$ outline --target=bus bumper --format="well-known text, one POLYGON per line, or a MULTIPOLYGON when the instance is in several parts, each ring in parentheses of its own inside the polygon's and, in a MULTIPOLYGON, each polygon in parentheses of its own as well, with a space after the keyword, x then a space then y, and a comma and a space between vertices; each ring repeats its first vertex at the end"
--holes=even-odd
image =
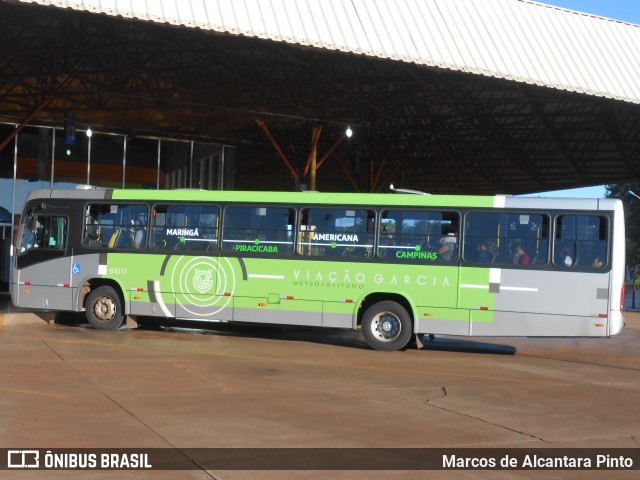
POLYGON ((617 335, 621 332, 624 326, 624 318, 621 311, 613 311, 610 313, 609 324, 609 336, 617 335))

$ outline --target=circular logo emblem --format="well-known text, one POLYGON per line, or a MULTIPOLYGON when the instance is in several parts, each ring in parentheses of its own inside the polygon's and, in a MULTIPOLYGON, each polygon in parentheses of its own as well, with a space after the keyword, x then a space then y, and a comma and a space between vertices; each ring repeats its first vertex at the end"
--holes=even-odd
POLYGON ((227 258, 218 259, 210 257, 178 257, 171 272, 171 289, 176 295, 176 301, 185 310, 195 316, 213 316, 228 305, 235 288, 235 274, 230 262, 227 258))
POLYGON ((196 269, 193 279, 193 286, 199 293, 203 294, 209 291, 213 286, 212 274, 213 270, 211 269, 204 269, 200 270, 196 269))

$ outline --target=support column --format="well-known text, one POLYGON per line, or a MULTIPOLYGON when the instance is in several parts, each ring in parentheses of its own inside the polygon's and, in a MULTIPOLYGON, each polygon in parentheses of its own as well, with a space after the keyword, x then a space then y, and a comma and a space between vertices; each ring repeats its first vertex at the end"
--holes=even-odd
POLYGON ((161 158, 161 140, 162 139, 158 138, 157 151, 157 160, 156 181, 156 190, 160 190, 160 180, 161 158))
POLYGON ((312 128, 312 142, 310 154, 310 190, 315 192, 316 188, 316 182, 317 160, 317 144, 321 128, 312 128))
POLYGON ((300 183, 300 176, 294 167, 288 159, 267 127, 264 121, 258 119, 254 121, 261 128, 276 150, 290 172, 293 178, 296 185, 300 183))
POLYGON ((127 145, 127 135, 124 135, 123 140, 123 147, 122 168, 122 189, 125 189, 126 181, 126 167, 127 145))

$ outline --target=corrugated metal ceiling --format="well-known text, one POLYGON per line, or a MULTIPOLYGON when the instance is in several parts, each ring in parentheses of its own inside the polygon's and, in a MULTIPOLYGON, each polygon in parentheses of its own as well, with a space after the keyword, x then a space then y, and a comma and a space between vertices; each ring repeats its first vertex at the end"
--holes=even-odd
POLYGON ((501 78, 636 103, 640 103, 640 26, 522 0, 359 0, 20 0, 24 3, 35 3, 228 33, 342 51, 501 78))

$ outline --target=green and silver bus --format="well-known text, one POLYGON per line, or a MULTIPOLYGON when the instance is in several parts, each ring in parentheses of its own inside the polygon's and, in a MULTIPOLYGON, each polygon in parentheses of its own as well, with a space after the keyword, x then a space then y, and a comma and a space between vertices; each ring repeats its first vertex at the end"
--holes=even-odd
POLYGON ((402 350, 415 335, 609 337, 623 329, 622 304, 623 299, 625 238, 622 202, 612 199, 562 199, 497 196, 461 196, 295 192, 208 191, 190 190, 163 191, 84 188, 73 190, 40 190, 32 192, 26 201, 13 253, 12 301, 15 306, 56 311, 84 312, 89 323, 97 329, 113 330, 121 327, 126 317, 164 318, 359 329, 370 347, 380 350, 402 350))

